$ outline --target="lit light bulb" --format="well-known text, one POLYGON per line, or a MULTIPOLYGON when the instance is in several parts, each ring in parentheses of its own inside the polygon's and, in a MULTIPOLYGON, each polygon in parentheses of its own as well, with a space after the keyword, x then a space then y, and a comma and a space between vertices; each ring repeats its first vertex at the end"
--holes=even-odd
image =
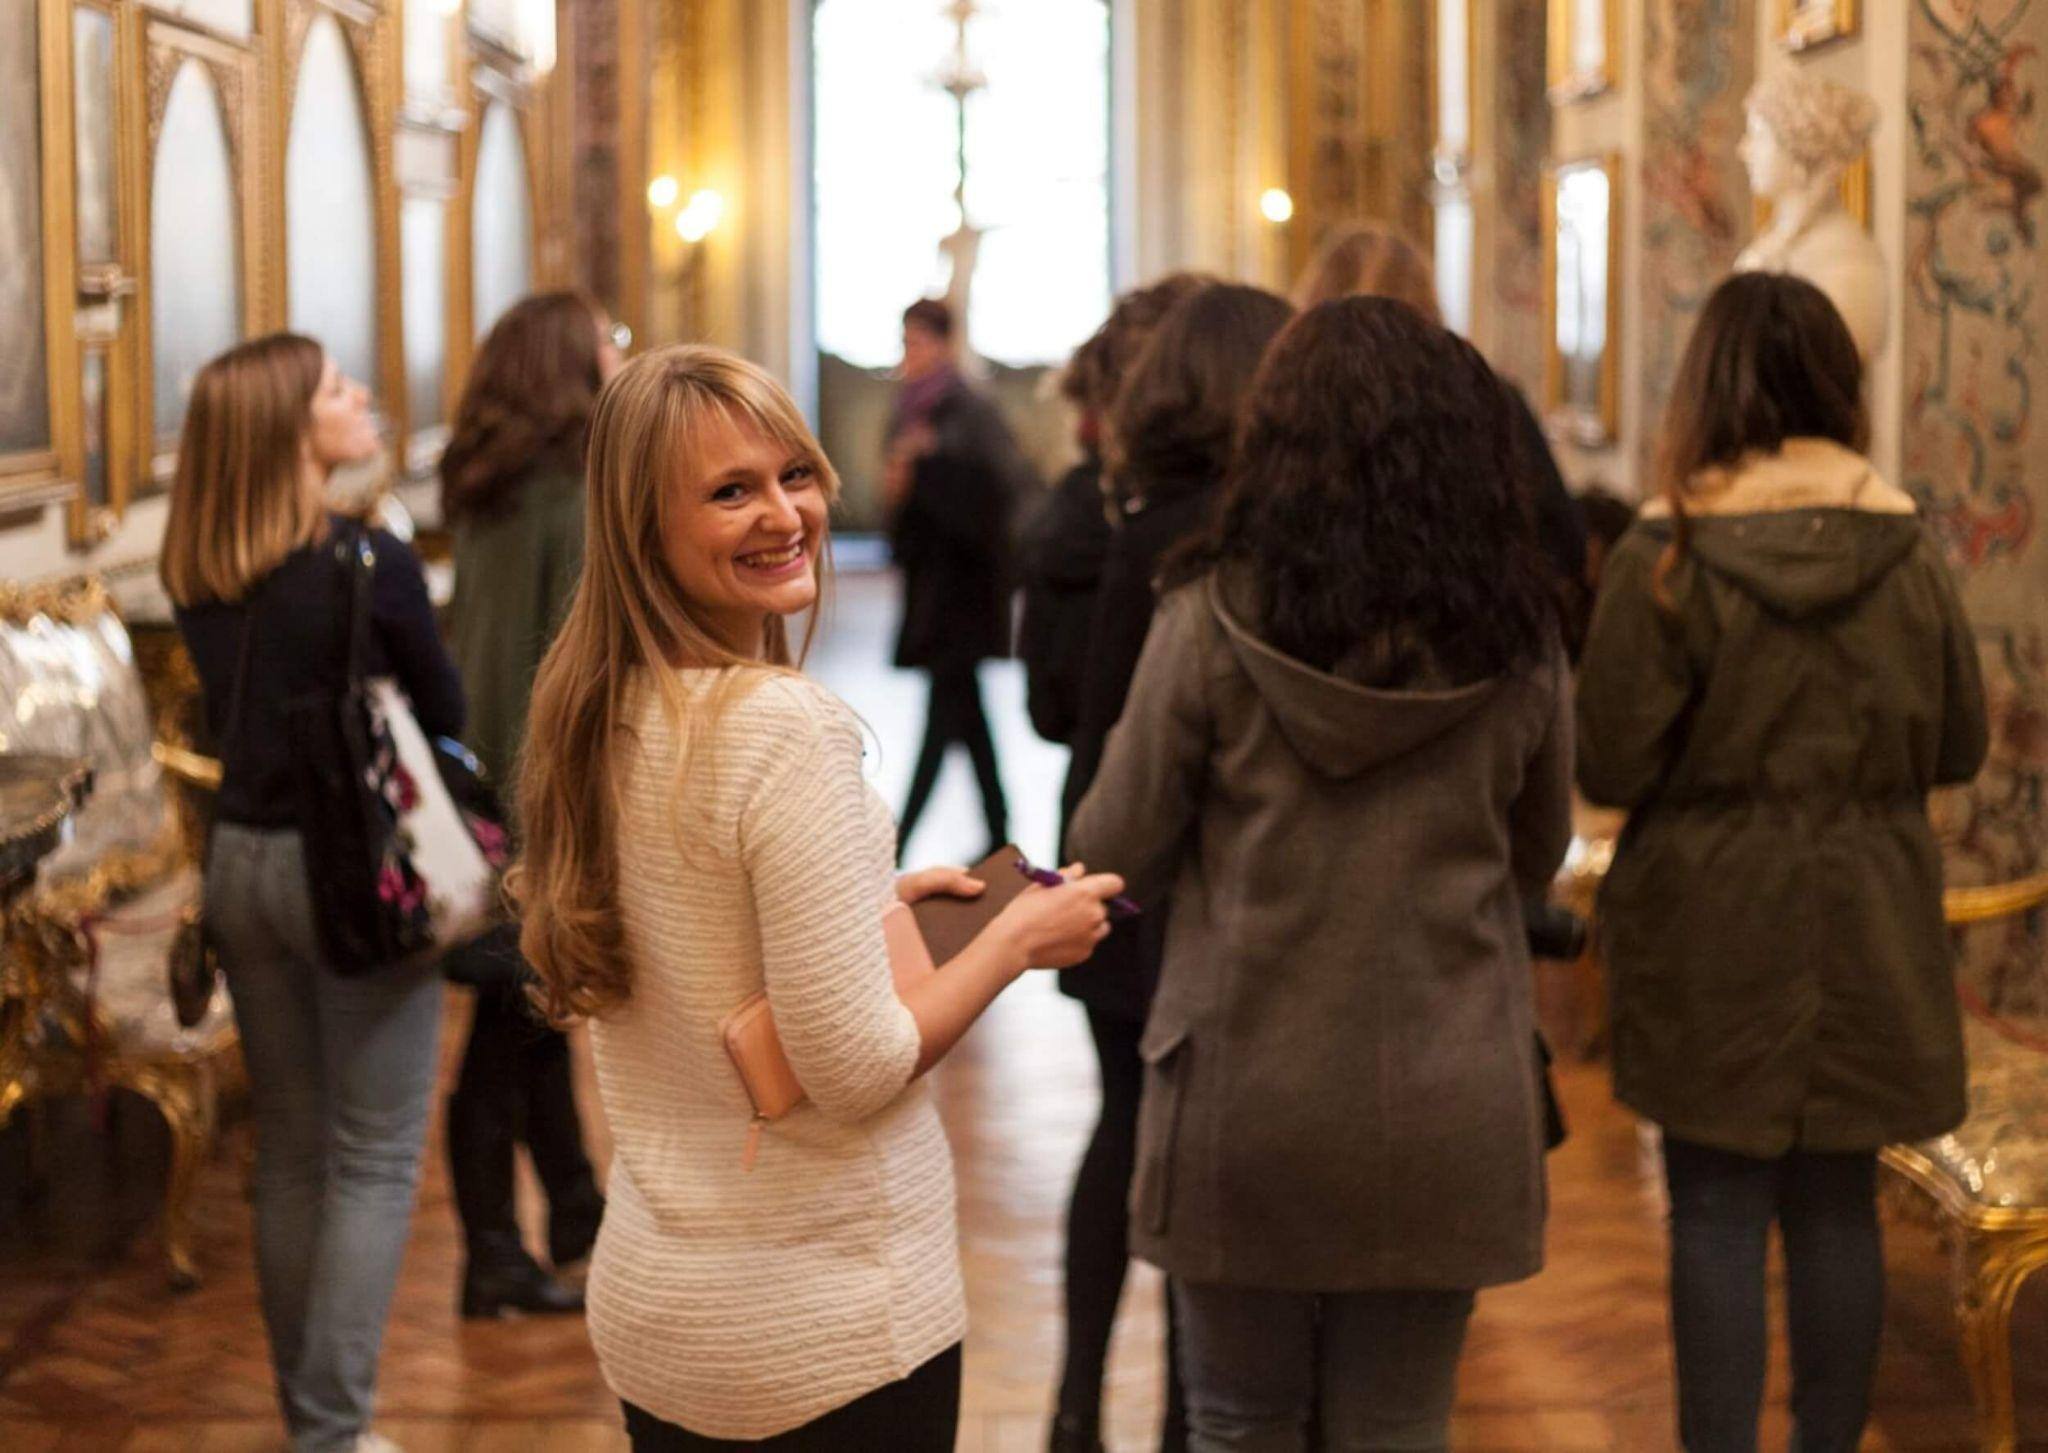
POLYGON ((1272 223, 1279 224, 1289 221, 1294 215, 1294 203, 1289 193, 1283 188, 1272 188, 1265 191, 1259 199, 1259 208, 1263 216, 1272 223))
POLYGON ((716 228, 723 216, 724 204, 721 194, 711 189, 702 189, 693 193, 688 202, 677 215, 675 223, 676 231, 683 241, 694 244, 702 241, 716 228))
POLYGON ((653 179, 649 184, 647 190, 647 199, 650 206, 656 209, 665 209, 675 204, 679 195, 679 184, 673 176, 664 174, 653 179))

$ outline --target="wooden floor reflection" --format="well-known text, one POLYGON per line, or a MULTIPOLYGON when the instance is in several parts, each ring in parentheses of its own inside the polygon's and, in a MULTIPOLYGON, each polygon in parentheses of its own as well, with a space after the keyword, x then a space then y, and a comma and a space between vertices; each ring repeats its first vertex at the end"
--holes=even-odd
MULTIPOLYGON (((275 1450, 279 1447, 252 1276, 243 1127, 205 1173, 200 1251, 207 1283, 184 1298, 166 1292, 149 1236, 108 1254, 76 1250, 90 1207, 60 1206, 0 1243, 0 1451, 275 1450)), ((1609 1095, 1599 1066, 1568 1066, 1560 1080, 1574 1135, 1553 1158, 1549 1270, 1529 1283, 1483 1295, 1462 1373, 1454 1446, 1462 1450, 1601 1450, 1660 1453, 1674 1444, 1655 1149, 1609 1095)), ((960 1449, 978 1453, 1040 1450, 1060 1351, 1059 1261, 1066 1190, 1094 1115, 1094 1071, 1079 1010, 1036 976, 1005 997, 939 1073, 944 1115, 957 1155, 971 1321, 960 1449)), ((464 1324, 453 1311, 459 1252, 437 1138, 386 1346, 379 1426, 412 1453, 533 1453, 624 1447, 579 1320, 464 1324)), ((1891 1227, 1889 1317, 1875 1418, 1865 1451, 1972 1448, 1967 1385, 1955 1358, 1944 1261, 1929 1231, 1891 1227)), ((874 585, 854 581, 817 670, 859 708, 878 736, 877 776, 893 799, 907 776, 922 704, 915 679, 877 668, 887 616, 874 585)), ((1147 1449, 1159 1414, 1161 1298, 1157 1274, 1136 1268, 1112 1354, 1107 1400, 1113 1448, 1147 1449)), ((1034 852, 1048 851, 1061 754, 1027 737, 1014 667, 989 672, 1019 837, 1034 852)), ((2028 1448, 2048 1449, 2048 1295, 2037 1285, 2018 1317, 2020 1398, 2028 1448)), ((963 856, 980 845, 980 816, 964 764, 952 764, 913 852, 918 861, 963 856)), ((1773 1354, 1765 1448, 1785 1447, 1787 1375, 1781 1346, 1773 1354)), ((467 1005, 451 990, 447 1072, 467 1005)))

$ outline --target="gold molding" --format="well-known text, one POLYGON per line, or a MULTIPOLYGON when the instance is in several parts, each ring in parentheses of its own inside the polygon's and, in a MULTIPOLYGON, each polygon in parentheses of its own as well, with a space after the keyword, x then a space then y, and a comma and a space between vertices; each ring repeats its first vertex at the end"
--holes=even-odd
MULTIPOLYGON (((1867 150, 1843 169, 1839 184, 1839 194, 1845 211, 1867 231, 1872 230, 1874 218, 1872 199, 1872 157, 1867 150)), ((1768 198, 1758 196, 1753 198, 1753 226, 1759 233, 1769 225, 1775 209, 1768 198)))
POLYGON ((63 0, 40 0, 36 10, 41 231, 43 318, 49 440, 47 447, 0 456, 0 511, 6 510, 9 493, 28 490, 64 478, 79 479, 81 427, 77 404, 75 333, 72 315, 75 304, 75 254, 71 109, 57 100, 71 96, 71 6, 63 0))
POLYGON ((103 582, 94 575, 28 585, 0 581, 0 625, 22 627, 41 616, 62 624, 77 625, 93 622, 112 608, 111 598, 103 582))
POLYGON ((1546 415, 1581 448, 1603 448, 1617 443, 1620 435, 1620 371, 1622 338, 1623 268, 1622 232, 1623 228, 1622 161, 1619 151, 1557 161, 1545 169, 1543 192, 1544 389, 1546 415), (1598 406, 1591 410, 1567 406, 1564 397, 1564 362, 1557 343, 1557 202, 1559 179, 1564 173, 1596 167, 1605 173, 1608 183, 1607 261, 1604 330, 1598 406))
POLYGON ((1623 0, 1549 0, 1548 51, 1549 94, 1554 105, 1585 100, 1611 91, 1618 83, 1621 54, 1621 22, 1620 11, 1623 0), (1604 54, 1598 66, 1573 70, 1570 39, 1577 28, 1578 10, 1585 5, 1601 5, 1604 54))
POLYGON ((1859 30, 1858 0, 1774 0, 1775 17, 1774 38, 1782 48, 1796 53, 1833 41, 1853 37, 1859 30))

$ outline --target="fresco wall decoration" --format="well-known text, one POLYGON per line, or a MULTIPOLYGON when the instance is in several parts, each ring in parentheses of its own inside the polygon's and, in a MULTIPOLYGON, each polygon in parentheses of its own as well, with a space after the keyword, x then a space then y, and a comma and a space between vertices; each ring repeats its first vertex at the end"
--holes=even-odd
POLYGON ((1491 362, 1532 400, 1539 396, 1544 379, 1544 255, 1542 178, 1550 150, 1551 114, 1546 92, 1545 58, 1539 47, 1515 43, 1515 38, 1539 34, 1545 11, 1544 0, 1495 0, 1494 34, 1499 37, 1492 79, 1493 107, 1491 183, 1493 190, 1489 259, 1481 274, 1492 290, 1492 326, 1488 349, 1491 362))
POLYGON ((1677 365, 1704 299, 1729 271, 1743 243, 1751 212, 1747 182, 1736 148, 1745 126, 1744 100, 1754 77, 1755 0, 1649 0, 1644 15, 1644 134, 1640 168, 1643 204, 1641 365, 1636 384, 1642 391, 1636 447, 1646 469, 1677 365))
MULTIPOLYGON (((1903 485, 1915 496, 1950 561, 1978 634, 1993 718, 1991 759, 1970 792, 1943 805, 1952 883, 2000 883, 2048 867, 2048 550, 2042 547, 2039 517, 2048 488, 2048 445, 2038 412, 2048 387, 2041 335, 2048 324, 2048 208, 2042 201, 2048 142, 2041 105, 2048 64, 2048 0, 1911 0, 1903 346, 1903 485)), ((1977 944, 1969 969, 1983 998, 2001 1013, 2048 1014, 2048 964, 2040 925, 2017 919, 1992 945, 1977 944)))

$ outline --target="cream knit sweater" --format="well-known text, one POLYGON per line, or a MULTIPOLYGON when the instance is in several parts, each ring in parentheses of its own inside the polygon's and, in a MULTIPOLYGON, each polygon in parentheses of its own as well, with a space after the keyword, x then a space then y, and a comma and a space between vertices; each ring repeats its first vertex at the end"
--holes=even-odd
MULTIPOLYGON (((716 735, 693 750, 687 787, 677 790, 677 739, 653 690, 645 690, 621 767, 625 810, 619 825, 619 903, 634 980, 630 1002, 592 1025, 599 1090, 617 1147, 588 1289, 589 1331, 607 1382, 620 1397, 703 1436, 756 1439, 797 1427, 905 1375, 964 1336, 951 1157, 925 1081, 912 1082, 920 1035, 894 992, 879 917, 892 896, 895 831, 888 809, 862 777, 858 721, 829 691, 794 676, 774 676, 730 707, 716 735), (723 1050, 718 1025, 745 997, 763 986, 808 1103, 765 1129, 754 1169, 741 1169, 751 1106, 723 1050)), ((684 672, 689 691, 705 690, 712 672, 684 672)))

